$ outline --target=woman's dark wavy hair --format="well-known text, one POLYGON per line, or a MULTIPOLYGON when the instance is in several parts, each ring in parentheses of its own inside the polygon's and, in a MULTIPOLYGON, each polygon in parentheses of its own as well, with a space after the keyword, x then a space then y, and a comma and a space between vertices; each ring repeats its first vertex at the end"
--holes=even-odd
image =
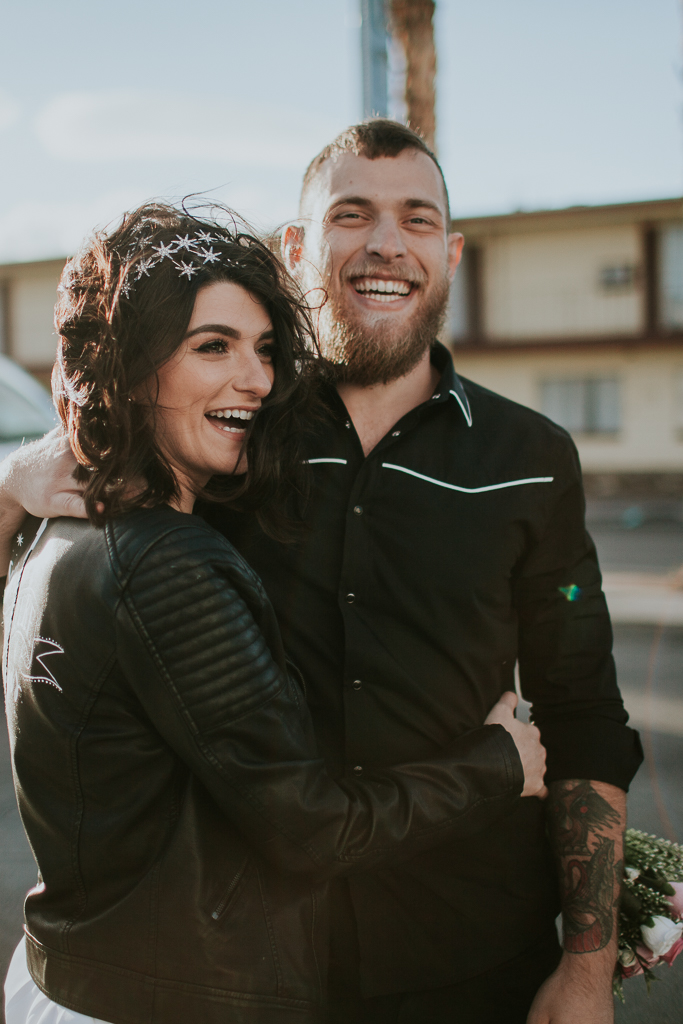
POLYGON ((97 525, 134 508, 165 504, 179 495, 175 475, 155 439, 154 409, 134 398, 179 347, 187 331, 198 290, 213 282, 226 281, 240 285, 265 307, 274 329, 274 385, 245 434, 246 474, 214 477, 198 497, 228 503, 235 509, 254 512, 269 535, 282 539, 292 534, 292 497, 306 491, 301 445, 315 414, 318 372, 317 349, 306 303, 275 254, 222 207, 221 220, 228 216, 231 228, 217 224, 213 206, 211 219, 200 219, 191 212, 161 203, 148 203, 129 213, 112 232, 95 234, 63 269, 54 321, 60 340, 52 381, 54 400, 79 465, 88 517, 97 525), (159 245, 176 247, 185 236, 195 237, 199 231, 211 237, 210 247, 221 259, 202 263, 201 258, 176 250, 176 260, 157 257, 159 245), (185 257, 195 267, 190 277, 181 276, 177 262, 185 257))

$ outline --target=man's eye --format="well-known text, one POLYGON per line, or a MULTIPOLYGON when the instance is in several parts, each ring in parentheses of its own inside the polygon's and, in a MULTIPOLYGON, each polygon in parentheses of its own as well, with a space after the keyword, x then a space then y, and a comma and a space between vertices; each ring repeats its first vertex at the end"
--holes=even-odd
POLYGON ((206 342, 199 346, 196 351, 203 353, 213 353, 224 354, 228 349, 228 343, 223 339, 214 339, 214 340, 206 342))

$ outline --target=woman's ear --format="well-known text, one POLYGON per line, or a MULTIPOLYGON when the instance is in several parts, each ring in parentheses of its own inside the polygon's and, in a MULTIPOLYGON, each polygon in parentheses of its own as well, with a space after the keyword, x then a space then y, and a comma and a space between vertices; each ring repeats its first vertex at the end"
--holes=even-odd
POLYGON ((302 225, 298 224, 289 224, 285 228, 282 234, 281 241, 281 252, 282 258, 287 268, 291 274, 296 275, 303 255, 304 237, 304 229, 302 225))

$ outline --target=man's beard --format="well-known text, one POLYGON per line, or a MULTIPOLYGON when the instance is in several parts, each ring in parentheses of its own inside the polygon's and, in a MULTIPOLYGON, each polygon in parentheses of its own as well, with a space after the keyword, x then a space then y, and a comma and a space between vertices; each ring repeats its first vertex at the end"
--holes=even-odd
POLYGON ((319 336, 322 354, 334 365, 336 383, 366 387, 389 383, 406 375, 418 364, 437 337, 444 323, 449 299, 449 279, 445 276, 443 282, 435 286, 433 294, 402 329, 394 327, 392 314, 377 313, 373 318, 356 319, 344 308, 342 303, 330 297, 321 310, 319 321, 319 336))

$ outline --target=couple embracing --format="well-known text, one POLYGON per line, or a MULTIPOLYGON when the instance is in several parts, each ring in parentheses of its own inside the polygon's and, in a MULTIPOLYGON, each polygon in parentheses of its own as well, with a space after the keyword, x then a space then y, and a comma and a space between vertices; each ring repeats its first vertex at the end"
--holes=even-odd
POLYGON ((570 438, 548 420, 458 377, 438 336, 464 239, 450 232, 448 197, 440 166, 417 134, 391 121, 374 120, 347 130, 315 158, 305 175, 299 221, 283 233, 283 262, 249 233, 160 204, 145 205, 90 241, 65 268, 55 315, 60 342, 52 389, 66 437, 28 446, 3 464, 0 491, 6 565, 4 679, 19 807, 41 873, 26 902, 24 935, 5 982, 7 1024, 423 1024, 605 1024, 610 1020, 625 792, 641 758, 616 685, 609 624, 594 548, 584 529, 580 469, 570 438), (515 663, 536 724, 527 726, 514 717, 515 663), (561 906, 565 926, 561 950, 554 923, 561 906))

